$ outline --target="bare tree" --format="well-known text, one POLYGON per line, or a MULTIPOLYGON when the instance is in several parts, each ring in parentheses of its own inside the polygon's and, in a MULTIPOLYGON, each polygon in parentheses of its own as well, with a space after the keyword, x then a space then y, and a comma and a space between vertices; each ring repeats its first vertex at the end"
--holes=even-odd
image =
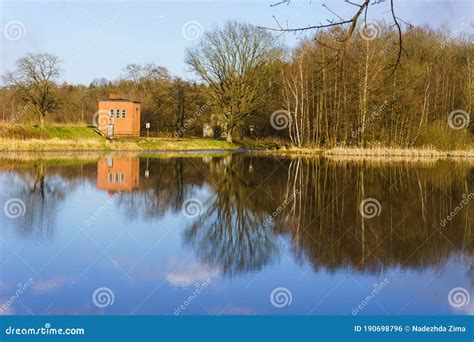
POLYGON ((231 142, 234 129, 247 117, 252 114, 264 104, 267 95, 265 91, 267 68, 276 57, 276 47, 274 38, 266 31, 247 24, 230 21, 223 27, 205 33, 199 44, 193 49, 188 49, 186 53, 186 63, 209 85, 214 102, 222 118, 227 134, 227 141, 231 142))
POLYGON ((142 65, 138 64, 129 64, 123 69, 125 74, 125 79, 130 80, 137 84, 144 86, 147 86, 149 83, 157 81, 169 80, 170 76, 168 71, 166 68, 157 65, 153 63, 147 63, 142 65))
POLYGON ((16 89, 23 100, 33 105, 40 118, 41 127, 43 128, 46 115, 54 109, 58 102, 55 92, 57 87, 56 81, 59 76, 61 71, 59 58, 51 54, 46 53, 34 54, 31 53, 17 60, 15 70, 11 72, 7 72, 4 76, 5 83, 10 86, 16 89))
MULTIPOLYGON (((278 27, 274 28, 265 28, 269 30, 279 32, 284 32, 301 33, 305 31, 339 27, 344 28, 343 35, 338 38, 338 41, 344 45, 351 37, 359 24, 362 21, 361 30, 371 30, 367 27, 368 23, 367 17, 369 9, 371 5, 378 5, 387 1, 383 0, 368 0, 356 1, 344 0, 344 2, 356 7, 356 9, 352 17, 346 19, 340 16, 325 4, 321 4, 337 19, 328 19, 327 22, 297 27, 283 27, 275 16, 274 18, 278 27)), ((392 65, 394 71, 399 66, 402 55, 404 51, 403 47, 402 30, 401 22, 405 24, 411 29, 412 25, 399 18, 396 14, 394 0, 389 0, 389 11, 392 22, 391 24, 396 28, 398 39, 398 50, 395 61, 392 65)), ((271 6, 273 7, 283 4, 290 5, 290 0, 283 0, 271 6)))

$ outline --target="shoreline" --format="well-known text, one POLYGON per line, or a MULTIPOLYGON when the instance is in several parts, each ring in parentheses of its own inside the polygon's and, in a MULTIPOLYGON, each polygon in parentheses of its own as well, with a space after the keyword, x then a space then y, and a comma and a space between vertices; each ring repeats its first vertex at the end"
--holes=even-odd
POLYGON ((45 140, 33 139, 26 140, 8 139, 0 139, 0 153, 62 153, 66 152, 85 153, 184 153, 258 153, 282 155, 299 155, 354 159, 373 158, 383 159, 398 158, 415 159, 420 158, 455 159, 474 158, 474 147, 470 149, 446 151, 429 148, 404 148, 384 147, 362 148, 356 147, 316 148, 304 148, 290 147, 272 142, 248 141, 250 140, 236 141, 232 144, 222 140, 198 138, 178 139, 167 138, 154 139, 121 140, 109 141, 94 139, 74 140, 52 139, 45 140))
POLYGON ((365 148, 353 147, 337 147, 339 148, 316 149, 309 149, 305 148, 301 149, 295 148, 287 150, 291 154, 299 154, 303 155, 308 154, 315 154, 314 151, 318 151, 320 155, 327 157, 343 157, 354 158, 363 157, 390 158, 394 157, 417 158, 474 158, 474 148, 463 150, 456 150, 446 151, 429 148, 406 148, 384 147, 365 148))

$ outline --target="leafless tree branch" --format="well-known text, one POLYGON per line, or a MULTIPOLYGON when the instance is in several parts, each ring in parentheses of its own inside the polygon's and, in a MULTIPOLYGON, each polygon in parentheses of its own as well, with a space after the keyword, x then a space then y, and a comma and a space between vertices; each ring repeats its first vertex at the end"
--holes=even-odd
MULTIPOLYGON (((274 17, 276 23, 277 23, 276 27, 260 27, 260 28, 275 32, 286 33, 302 33, 306 31, 335 27, 347 27, 346 33, 338 41, 343 44, 351 38, 360 20, 363 20, 364 24, 367 25, 369 5, 376 5, 385 2, 384 0, 365 0, 360 4, 349 0, 345 0, 345 2, 357 7, 356 13, 349 19, 345 19, 343 18, 325 4, 321 5, 339 19, 335 20, 327 20, 329 23, 321 23, 314 25, 309 25, 302 27, 285 27, 281 25, 275 16, 274 17), (359 18, 363 15, 363 19, 359 18)), ((398 35, 398 49, 396 59, 394 63, 391 66, 395 71, 400 64, 402 55, 404 50, 403 48, 402 29, 400 22, 410 27, 413 26, 397 17, 395 11, 394 0, 390 0, 390 10, 391 16, 398 35)), ((290 4, 290 0, 283 0, 272 5, 272 7, 280 5, 284 3, 288 5, 290 4)))

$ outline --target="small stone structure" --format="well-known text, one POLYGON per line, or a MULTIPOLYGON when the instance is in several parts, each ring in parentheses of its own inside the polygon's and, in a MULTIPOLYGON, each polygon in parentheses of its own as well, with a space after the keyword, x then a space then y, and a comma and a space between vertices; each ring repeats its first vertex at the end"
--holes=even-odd
POLYGON ((203 126, 203 137, 206 138, 213 138, 214 136, 214 132, 210 123, 204 123, 203 126))

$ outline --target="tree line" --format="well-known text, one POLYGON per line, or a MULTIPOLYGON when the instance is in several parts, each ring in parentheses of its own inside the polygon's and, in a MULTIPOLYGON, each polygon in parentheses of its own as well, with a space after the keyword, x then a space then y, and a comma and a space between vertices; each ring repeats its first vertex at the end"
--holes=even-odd
POLYGON ((186 50, 185 62, 199 79, 191 81, 172 76, 167 69, 154 63, 126 65, 117 80, 95 79, 88 85, 74 85, 58 82, 62 71, 59 57, 46 53, 26 55, 18 60, 15 69, 3 75, 4 84, 0 91, 3 121, 7 124, 20 123, 50 124, 61 123, 91 124, 93 115, 97 110, 97 101, 113 91, 120 95, 142 103, 142 125, 150 121, 152 132, 179 137, 188 136, 202 136, 203 123, 210 123, 216 137, 224 136, 230 141, 246 137, 282 140, 297 146, 357 146, 364 147, 376 145, 404 147, 432 146, 446 149, 467 147, 472 143, 474 127, 469 115, 472 111, 474 95, 474 47, 470 36, 453 37, 449 33, 425 27, 410 28, 400 33, 392 26, 379 22, 357 28, 329 27, 301 40, 295 48, 289 50, 271 31, 235 21, 229 21, 225 25, 206 32, 197 44, 186 50), (352 30, 350 39, 342 38, 347 36, 348 30, 352 30))

